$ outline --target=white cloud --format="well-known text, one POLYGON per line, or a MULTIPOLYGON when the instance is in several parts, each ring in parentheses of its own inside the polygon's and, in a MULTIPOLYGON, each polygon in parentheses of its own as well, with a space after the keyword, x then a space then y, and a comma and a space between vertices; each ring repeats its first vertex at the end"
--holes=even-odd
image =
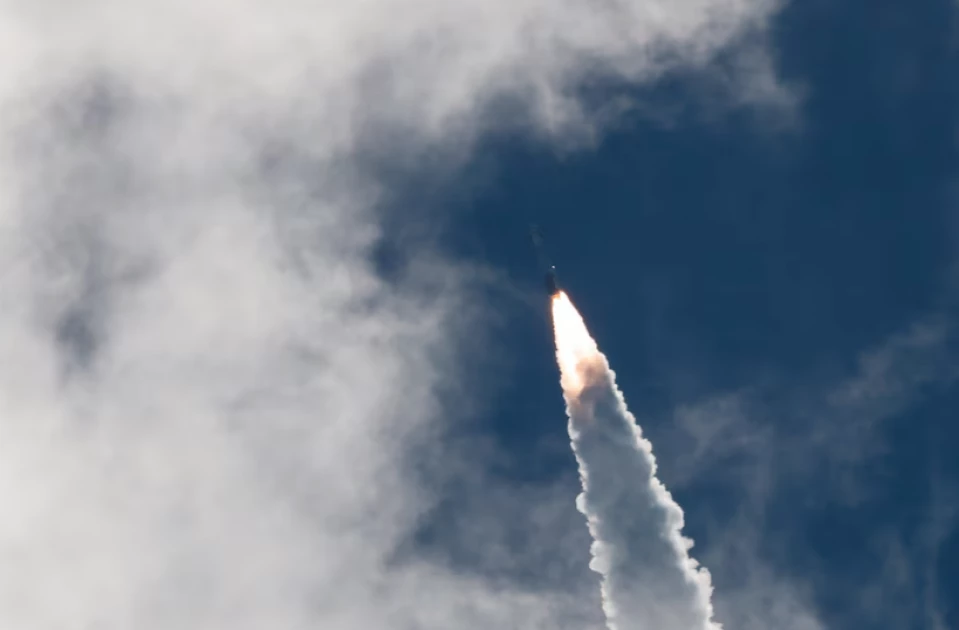
POLYGON ((591 125, 575 96, 578 83, 595 75, 642 81, 676 65, 703 63, 720 47, 761 24, 775 6, 762 0, 698 0, 643 2, 369 0, 353 2, 37 1, 0 4, 0 386, 0 625, 21 630, 140 628, 546 628, 579 627, 599 603, 541 589, 512 590, 422 559, 390 561, 434 498, 412 475, 408 451, 443 424, 438 391, 456 385, 458 343, 473 320, 462 315, 470 279, 424 252, 399 283, 379 279, 371 260, 387 191, 361 167, 363 153, 397 137, 419 147, 462 147, 490 126, 525 126, 551 135, 591 125), (503 99, 522 104, 520 123, 493 119, 486 106, 503 99))

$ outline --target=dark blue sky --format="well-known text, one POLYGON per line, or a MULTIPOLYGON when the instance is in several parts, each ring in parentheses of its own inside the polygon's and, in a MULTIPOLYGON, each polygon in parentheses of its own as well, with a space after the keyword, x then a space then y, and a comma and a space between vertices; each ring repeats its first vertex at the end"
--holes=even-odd
POLYGON ((959 536, 959 480, 957 410, 956 264, 959 149, 959 6, 947 0, 906 3, 889 0, 805 1, 791 3, 776 19, 769 36, 779 78, 798 97, 795 113, 714 105, 703 99, 703 73, 671 76, 631 97, 669 112, 669 125, 637 112, 594 149, 562 155, 522 138, 499 139, 437 195, 424 185, 409 195, 415 203, 455 209, 449 242, 459 257, 496 268, 506 279, 488 298, 502 316, 488 350, 499 370, 477 431, 493 436, 509 454, 501 472, 527 482, 571 473, 574 463, 565 446, 565 422, 539 273, 526 229, 531 220, 541 225, 562 280, 615 369, 630 406, 654 442, 665 480, 687 512, 687 530, 714 575, 719 601, 767 569, 807 588, 810 604, 829 628, 959 628, 959 536))

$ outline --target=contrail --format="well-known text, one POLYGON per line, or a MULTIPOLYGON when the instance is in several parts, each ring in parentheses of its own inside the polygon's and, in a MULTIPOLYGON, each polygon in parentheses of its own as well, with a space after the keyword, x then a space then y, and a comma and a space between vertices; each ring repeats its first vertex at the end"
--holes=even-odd
POLYGON ((721 630, 721 626, 713 620, 711 575, 688 555, 693 542, 682 536, 683 512, 656 476, 656 464, 651 444, 643 435, 615 383, 615 375, 589 333, 579 313, 563 291, 551 299, 557 355, 569 420, 569 431, 584 490, 577 499, 577 508, 586 516, 593 541, 590 568, 602 575, 602 602, 609 630, 721 630))

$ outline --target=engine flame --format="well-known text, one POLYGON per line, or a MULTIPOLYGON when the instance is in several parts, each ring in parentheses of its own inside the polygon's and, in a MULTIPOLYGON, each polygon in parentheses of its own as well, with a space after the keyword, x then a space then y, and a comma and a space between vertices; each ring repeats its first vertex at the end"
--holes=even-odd
POLYGON ((603 360, 596 343, 590 335, 581 316, 565 292, 561 291, 552 297, 552 311, 557 360, 561 373, 561 385, 565 393, 574 397, 578 396, 587 383, 591 367, 603 360))

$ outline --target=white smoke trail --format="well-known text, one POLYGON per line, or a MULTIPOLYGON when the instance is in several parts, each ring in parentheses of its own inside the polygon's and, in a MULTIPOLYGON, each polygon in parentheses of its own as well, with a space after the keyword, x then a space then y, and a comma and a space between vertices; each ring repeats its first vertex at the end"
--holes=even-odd
POLYGON ((584 489, 577 499, 577 508, 586 516, 593 539, 591 568, 602 575, 603 608, 611 630, 719 630, 722 626, 712 621, 711 584, 709 572, 688 555, 693 542, 682 536, 683 512, 656 476, 656 464, 651 445, 643 436, 615 383, 614 374, 569 298, 563 292, 553 298, 553 318, 558 360, 569 419, 569 430, 584 489))

